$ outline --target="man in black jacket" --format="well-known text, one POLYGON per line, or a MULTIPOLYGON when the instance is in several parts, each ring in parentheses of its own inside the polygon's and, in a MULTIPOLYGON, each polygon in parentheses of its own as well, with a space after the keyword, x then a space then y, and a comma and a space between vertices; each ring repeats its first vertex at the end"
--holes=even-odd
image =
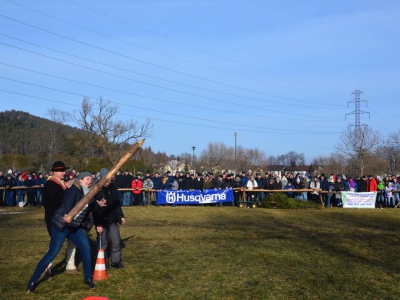
POLYGON ((204 186, 203 184, 203 180, 202 175, 199 171, 199 173, 197 173, 197 177, 193 180, 193 189, 195 190, 199 190, 203 191, 204 186))
MULTIPOLYGON (((129 170, 127 169, 125 169, 124 174, 122 177, 121 186, 119 187, 124 188, 132 188, 132 186, 133 176, 129 174, 129 170)), ((128 206, 133 205, 132 200, 132 191, 123 191, 123 206, 128 206)))
MULTIPOLYGON (((125 268, 122 264, 122 253, 120 245, 121 240, 118 223, 122 225, 125 225, 125 220, 120 203, 117 196, 117 191, 110 179, 103 187, 101 191, 96 194, 95 199, 98 200, 106 199, 106 206, 102 207, 96 207, 93 212, 93 219, 96 226, 96 230, 100 235, 102 246, 102 248, 106 254, 108 249, 111 257, 111 266, 115 268, 125 268), (108 247, 109 242, 111 247, 109 249, 108 247)), ((108 173, 108 169, 102 168, 100 171, 100 180, 108 173)), ((108 268, 108 261, 106 264, 108 268)))

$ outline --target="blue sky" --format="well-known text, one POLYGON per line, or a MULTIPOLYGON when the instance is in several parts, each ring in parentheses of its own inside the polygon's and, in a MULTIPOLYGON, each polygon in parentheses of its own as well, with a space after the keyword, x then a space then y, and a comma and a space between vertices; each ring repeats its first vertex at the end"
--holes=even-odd
POLYGON ((197 155, 211 142, 223 142, 229 146, 234 146, 234 132, 238 133, 238 145, 248 148, 261 148, 267 156, 286 153, 292 150, 305 154, 308 163, 313 157, 329 155, 338 141, 341 132, 354 120, 354 116, 344 116, 355 108, 346 104, 353 99, 352 91, 363 90, 362 98, 368 100, 368 106, 361 109, 370 112, 370 120, 365 114, 361 120, 386 136, 399 130, 400 58, 399 54, 400 1, 156 1, 66 0, 52 1, 0 0, 0 110, 22 110, 44 118, 50 108, 72 111, 78 108, 83 94, 94 99, 101 97, 119 104, 122 120, 137 119, 139 123, 150 117, 153 124, 152 137, 146 139, 146 146, 175 155, 192 151, 191 147, 196 146, 197 155))

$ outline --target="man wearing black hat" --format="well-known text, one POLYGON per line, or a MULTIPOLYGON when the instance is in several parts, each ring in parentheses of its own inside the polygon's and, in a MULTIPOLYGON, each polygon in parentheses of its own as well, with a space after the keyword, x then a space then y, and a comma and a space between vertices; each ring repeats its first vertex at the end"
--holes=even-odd
POLYGON ((197 176, 193 181, 193 189, 195 190, 199 190, 203 191, 204 186, 203 182, 202 173, 198 172, 197 175, 197 176))
MULTIPOLYGON (((42 193, 43 205, 45 209, 45 222, 47 226, 47 231, 51 237, 51 226, 52 228, 51 219, 53 214, 61 204, 63 200, 65 192, 70 186, 69 182, 64 182, 64 176, 66 169, 68 169, 62 161, 55 161, 51 170, 53 175, 46 182, 44 185, 43 191, 42 193)), ((51 263, 46 271, 45 277, 49 279, 51 278, 51 263)), ((67 261, 71 259, 72 258, 67 258, 67 261)))

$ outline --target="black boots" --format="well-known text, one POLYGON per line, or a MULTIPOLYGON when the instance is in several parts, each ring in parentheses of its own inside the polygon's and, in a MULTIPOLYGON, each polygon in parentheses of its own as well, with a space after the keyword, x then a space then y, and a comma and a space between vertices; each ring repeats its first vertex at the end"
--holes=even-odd
POLYGON ((94 282, 93 282, 92 278, 88 279, 85 279, 84 282, 86 284, 90 287, 88 288, 94 288, 95 286, 94 282))
POLYGON ((117 262, 119 263, 113 263, 112 262, 111 267, 121 269, 126 268, 122 265, 122 261, 117 262))

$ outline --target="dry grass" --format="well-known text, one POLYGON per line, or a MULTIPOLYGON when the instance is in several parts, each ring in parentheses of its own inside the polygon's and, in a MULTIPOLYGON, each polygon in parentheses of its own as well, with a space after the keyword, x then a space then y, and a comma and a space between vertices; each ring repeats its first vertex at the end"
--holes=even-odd
MULTIPOLYGON (((122 228, 124 270, 110 270, 110 280, 98 282, 94 291, 83 285, 83 276, 66 275, 63 271, 64 249, 54 262, 57 275, 52 282, 41 282, 34 295, 26 295, 24 291, 28 280, 38 261, 47 249, 49 239, 43 223, 43 209, 12 208, 26 214, 0 215, 0 234, 1 271, 0 292, 2 299, 81 299, 93 295, 103 296, 113 300, 118 299, 399 299, 400 295, 398 287, 400 264, 397 259, 399 249, 399 211, 394 209, 382 210, 353 210, 337 209, 315 210, 287 210, 241 209, 229 207, 132 207, 124 210, 128 224, 122 228)), ((89 237, 92 241, 95 237, 93 229, 89 237)))

